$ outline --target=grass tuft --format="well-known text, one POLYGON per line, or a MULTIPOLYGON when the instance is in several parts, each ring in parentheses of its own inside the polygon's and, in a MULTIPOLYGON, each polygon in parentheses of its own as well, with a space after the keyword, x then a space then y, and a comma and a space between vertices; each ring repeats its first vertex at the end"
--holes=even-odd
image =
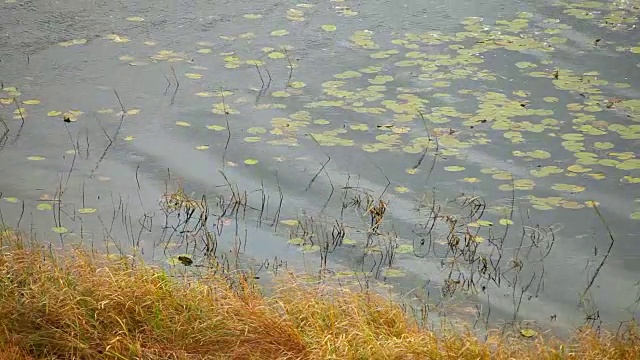
POLYGON ((634 324, 616 335, 579 330, 572 339, 564 340, 507 336, 496 333, 483 342, 469 332, 432 332, 419 326, 396 304, 373 292, 358 292, 340 288, 298 283, 292 278, 279 283, 275 292, 267 298, 258 287, 239 274, 231 282, 228 275, 211 274, 197 278, 175 279, 160 268, 147 265, 134 265, 126 258, 115 260, 80 250, 52 251, 28 243, 13 231, 1 231, 0 239, 0 359, 328 359, 626 359, 637 359, 640 355, 640 336, 634 324))

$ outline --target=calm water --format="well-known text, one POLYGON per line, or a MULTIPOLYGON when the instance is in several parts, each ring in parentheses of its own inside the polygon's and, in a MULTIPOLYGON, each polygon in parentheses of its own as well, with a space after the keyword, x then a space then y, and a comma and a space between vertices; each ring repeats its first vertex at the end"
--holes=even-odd
POLYGON ((2 117, 8 128, 0 155, 0 209, 4 223, 24 229, 43 241, 80 241, 98 246, 136 247, 160 263, 180 253, 195 251, 186 245, 193 230, 174 226, 184 219, 166 218, 158 203, 165 191, 180 184, 197 198, 206 197, 211 209, 209 229, 220 235, 218 253, 227 254, 237 247, 246 263, 258 269, 281 262, 294 269, 317 272, 322 258, 314 246, 330 238, 337 218, 347 240, 328 256, 327 268, 348 278, 351 271, 372 273, 401 294, 427 290, 435 303, 441 300, 437 293, 455 286, 453 311, 474 317, 479 303, 483 318, 490 312, 491 321, 529 320, 563 329, 596 319, 611 324, 637 315, 640 212, 638 147, 640 136, 640 37, 637 28, 639 1, 571 2, 556 6, 550 2, 377 1, 269 2, 242 4, 227 2, 16 1, 0 3, 0 69, 2 117), (366 236, 371 224, 365 193, 373 200, 384 199, 387 209, 378 234, 366 236), (248 209, 235 213, 218 202, 231 199, 227 181, 248 197, 248 209), (466 236, 475 252, 461 251, 466 236), (389 272, 389 245, 396 250, 389 272), (611 242, 607 225, 615 242, 599 271, 611 242), (308 229, 307 235, 291 220, 297 219, 308 229))

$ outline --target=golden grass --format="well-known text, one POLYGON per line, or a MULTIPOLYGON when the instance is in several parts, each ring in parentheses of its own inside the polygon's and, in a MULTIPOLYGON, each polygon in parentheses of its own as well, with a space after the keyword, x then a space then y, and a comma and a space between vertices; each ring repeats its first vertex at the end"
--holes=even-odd
POLYGON ((636 359, 640 357, 640 335, 633 326, 622 335, 598 335, 588 331, 579 331, 574 338, 566 341, 490 336, 488 341, 480 341, 470 333, 448 332, 437 334, 419 327, 403 312, 401 307, 376 294, 302 284, 287 280, 269 297, 263 296, 255 286, 239 277, 230 285, 227 277, 212 274, 198 279, 176 280, 157 268, 140 265, 133 266, 126 260, 110 260, 105 256, 89 254, 80 250, 53 253, 34 245, 26 246, 16 234, 0 231, 0 359, 312 359, 636 359))

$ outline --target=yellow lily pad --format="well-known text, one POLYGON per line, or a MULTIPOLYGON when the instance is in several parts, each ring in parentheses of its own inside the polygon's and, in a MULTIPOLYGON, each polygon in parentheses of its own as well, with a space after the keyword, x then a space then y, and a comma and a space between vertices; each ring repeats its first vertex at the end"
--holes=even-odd
POLYGON ((285 220, 281 220, 280 223, 281 223, 288 226, 297 226, 299 223, 299 221, 295 219, 287 219, 285 220))
POLYGON ((520 332, 521 336, 528 338, 536 336, 538 334, 535 330, 527 328, 523 328, 525 329, 521 329, 520 332))
POLYGON ((465 167, 461 166, 447 166, 443 169, 446 171, 453 172, 457 172, 465 170, 465 167))
POLYGON ((92 214, 97 212, 97 209, 93 208, 81 208, 77 210, 78 213, 83 214, 92 214))

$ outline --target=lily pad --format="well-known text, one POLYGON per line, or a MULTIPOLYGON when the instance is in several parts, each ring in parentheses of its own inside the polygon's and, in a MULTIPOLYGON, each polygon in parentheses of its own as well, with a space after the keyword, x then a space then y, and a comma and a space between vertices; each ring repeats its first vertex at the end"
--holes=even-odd
POLYGON ((402 277, 406 276, 406 273, 396 269, 386 269, 384 272, 384 276, 393 278, 398 277, 402 277))
POLYGON ((530 338, 535 336, 538 334, 535 330, 527 328, 523 328, 525 329, 521 329, 520 332, 521 336, 528 338, 530 338))
POLYGON ((400 245, 398 245, 395 250, 396 253, 404 254, 405 253, 409 253, 413 252, 414 249, 412 245, 404 244, 400 245))
POLYGON ((299 223, 299 221, 295 219, 288 219, 286 220, 281 220, 280 223, 281 223, 288 226, 297 226, 299 223))
POLYGON ((52 209, 52 205, 48 203, 39 203, 36 208, 39 210, 44 211, 50 210, 52 209))
POLYGON ((83 214, 92 214, 98 211, 94 208, 81 208, 77 210, 78 213, 83 214))
POLYGON ((60 234, 64 234, 68 232, 68 229, 64 227, 53 227, 51 230, 56 233, 60 234))

